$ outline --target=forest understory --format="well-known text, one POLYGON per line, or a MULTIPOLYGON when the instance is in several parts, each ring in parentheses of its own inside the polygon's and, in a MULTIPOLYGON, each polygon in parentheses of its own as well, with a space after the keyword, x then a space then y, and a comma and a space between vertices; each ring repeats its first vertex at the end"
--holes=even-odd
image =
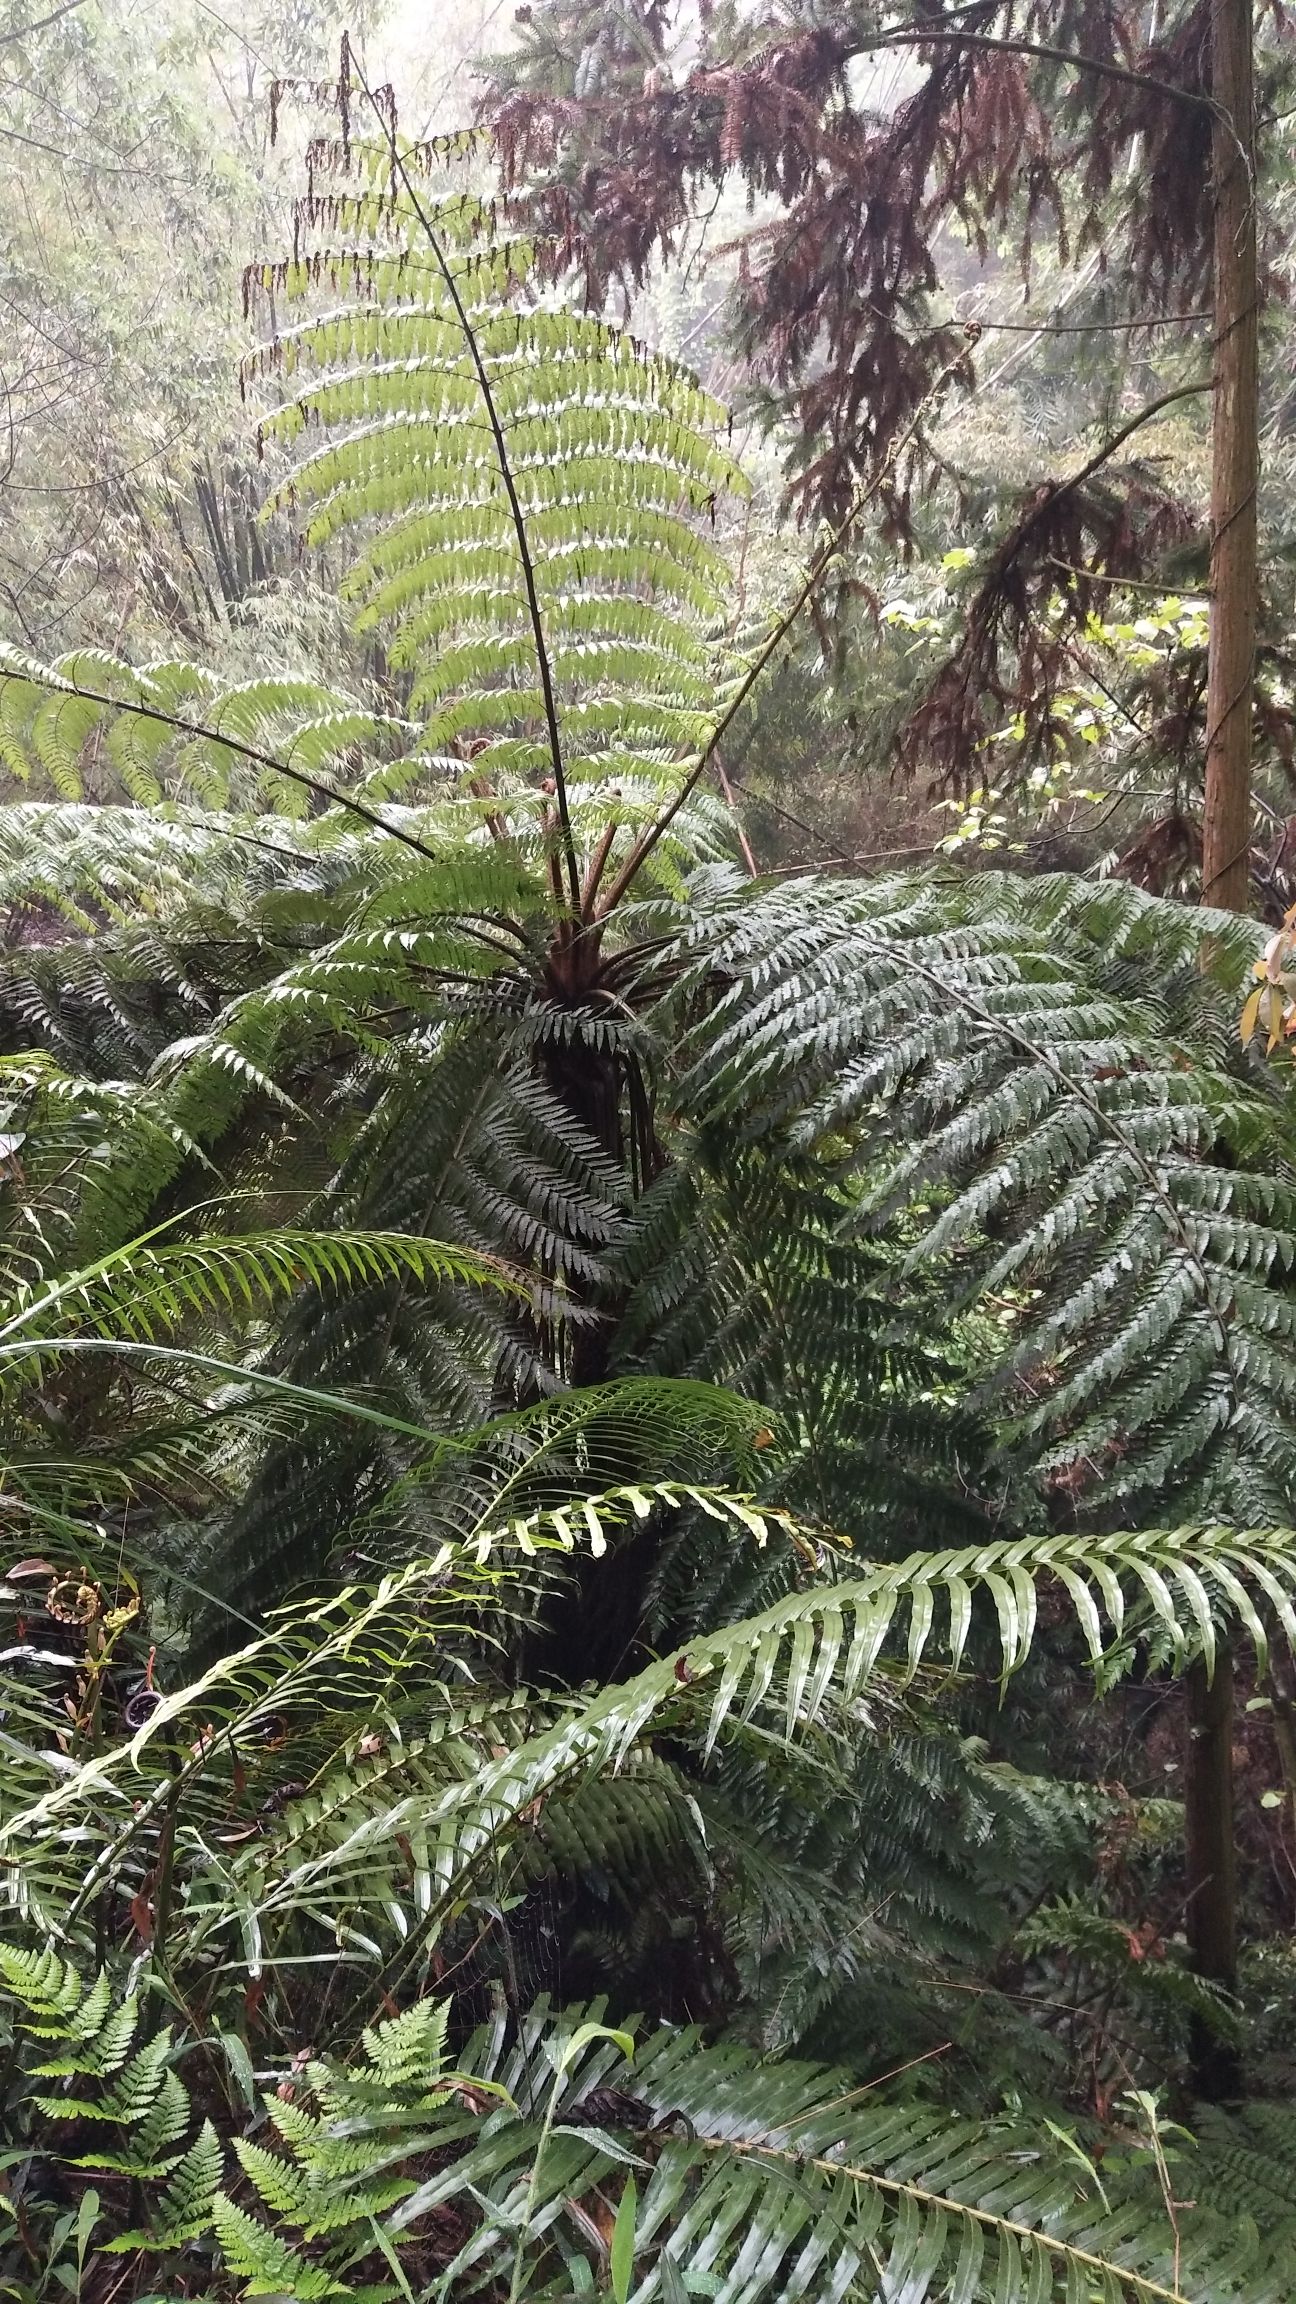
POLYGON ((1281 0, 365 0, 0 0, 0 2295, 18 2304, 1292 2304, 1296 2266, 1296 20, 1281 0))

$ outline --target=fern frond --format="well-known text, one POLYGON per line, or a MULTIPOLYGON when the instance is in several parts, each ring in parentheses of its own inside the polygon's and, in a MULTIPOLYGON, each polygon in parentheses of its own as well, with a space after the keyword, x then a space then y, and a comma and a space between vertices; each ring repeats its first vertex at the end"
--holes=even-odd
POLYGON ((196 2139, 170 2173, 169 2179, 153 2204, 150 2225, 146 2230, 131 2230, 99 2242, 105 2254, 127 2254, 139 2249, 159 2251, 182 2247, 211 2229, 214 2197, 223 2172, 224 2158, 220 2140, 210 2120, 205 2120, 196 2139))
POLYGON ((314 2300, 350 2297, 354 2290, 333 2277, 324 2266, 313 2263, 270 2228, 222 2194, 216 2194, 210 2217, 227 2267, 245 2281, 248 2295, 279 2295, 301 2300, 301 2304, 314 2304, 314 2300))
POLYGON ((693 1104, 794 1153, 836 1146, 844 1175, 860 1175, 843 1234, 922 1215, 908 1272, 944 1271, 963 1305, 1012 1295, 1015 1312, 980 1396, 1006 1419, 1005 1448, 1073 1507, 1142 1514, 1171 1485, 1188 1508, 1254 1518, 1282 1513, 1296 1473, 1296 1403, 1279 1342, 1291 1325, 1286 1285, 1296 1238, 1296 1183, 1276 1143, 1273 1091, 1252 1065, 1211 1061, 1198 1024, 1211 989, 1184 960, 1210 937, 1216 970, 1234 968, 1253 931, 1235 924, 1216 946, 1213 928, 1128 890, 1063 906, 1057 888, 983 877, 967 887, 928 878, 843 889, 810 883, 704 907, 676 952, 685 961, 694 933, 705 952, 684 977, 685 998, 721 978, 727 987, 694 1033, 693 1104))
MULTIPOLYGON (((1296 1632, 1296 1546, 1288 1533, 1207 1528, 1101 1538, 1059 1536, 919 1557, 851 1579, 792 1592, 750 1620, 702 1632, 679 1651, 586 1699, 566 1701, 530 1732, 509 1730, 510 1708, 487 1698, 481 1719, 495 1719, 495 1749, 485 1750, 460 1701, 440 1697, 418 1740, 397 1744, 375 1767, 373 1788, 353 1780, 349 1747, 277 1827, 278 1863, 269 1868, 263 1844, 230 1854, 226 1877, 244 1880, 258 1915, 259 1943, 304 1911, 348 1926, 363 1906, 388 1912, 412 1892, 412 1922, 439 1928, 484 1874, 514 1864, 539 1802, 622 1764, 648 1733, 684 1735, 703 1757, 757 1720, 781 1738, 800 1734, 832 1710, 857 1703, 870 1684, 907 1686, 921 1667, 957 1671, 966 1654, 975 1614, 998 1647, 1005 1676, 1022 1667, 1035 1636, 1039 1587, 1047 1581, 1069 1598, 1094 1667, 1108 1679, 1126 1666, 1136 1647, 1176 1665, 1211 1650, 1216 1627, 1240 1617, 1264 1653, 1268 1614, 1296 1632)), ((186 1718, 202 1729, 178 1782, 201 1788, 213 1765, 208 1728, 222 1713, 238 1738, 255 1734, 258 1721, 324 1705, 370 1721, 386 1687, 399 1710, 413 1655, 471 1613, 475 1579, 490 1579, 500 1563, 596 1542, 607 1522, 650 1510, 650 1491, 634 1487, 479 1533, 457 1558, 455 1546, 386 1580, 368 1597, 350 1591, 299 1613, 275 1639, 252 1644, 158 1706, 127 1752, 90 1760, 3 1828, 0 1845, 52 1848, 66 1816, 101 1811, 116 1781, 186 1718)), ((740 1498, 659 1482, 657 1500, 721 1511, 757 1537, 772 1517, 740 1498)), ((117 1861, 176 1781, 163 1770, 156 1790, 68 1896, 74 1911, 93 1893, 100 1866, 117 1861)), ((228 1910, 195 1906, 196 1941, 230 1926, 241 1897, 228 1910)), ((223 1767, 209 1778, 217 1802, 223 1767)))
POLYGON ((293 260, 250 269, 250 287, 272 288, 280 302, 316 304, 321 282, 349 285, 353 301, 309 314, 262 349, 253 366, 261 379, 288 379, 291 393, 262 419, 262 436, 296 455, 273 501, 307 514, 311 542, 352 534, 361 546, 344 583, 362 626, 383 629, 394 660, 413 674, 412 709, 424 716, 425 746, 442 755, 466 743, 498 796, 550 777, 572 906, 581 900, 569 788, 598 784, 615 821, 622 783, 658 779, 705 740, 715 685, 707 643, 724 610, 724 563, 698 537, 694 517, 743 482, 717 437, 724 417, 685 371, 596 320, 519 301, 536 252, 497 232, 494 210, 466 194, 435 195, 393 133, 385 192, 369 190, 375 149, 360 142, 323 147, 332 187, 300 204, 293 260))
POLYGON ((107 1340, 136 1342, 171 1333, 190 1319, 244 1313, 304 1287, 321 1290, 396 1278, 507 1287, 509 1277, 484 1259, 422 1239, 380 1234, 285 1231, 171 1242, 159 1235, 115 1249, 95 1264, 40 1288, 20 1284, 0 1320, 0 1369, 38 1340, 44 1348, 66 1321, 87 1326, 107 1340))
MULTIPOLYGON (((682 2270, 707 2277, 707 2292, 725 2300, 790 2294, 825 2300, 858 2285, 864 2293, 903 2294, 917 2304, 940 2297, 1141 2299, 1146 2304, 1216 2303, 1227 2294, 1276 2297, 1281 2273, 1254 2229, 1227 2232, 1204 2216, 1184 2251, 1188 2273, 1175 2279, 1173 2237, 1155 2191, 1133 2192, 1113 2207, 1094 2182, 1012 2123, 966 2124, 924 2107, 872 2101, 845 2074, 799 2064, 762 2064, 733 2046, 701 2047, 696 2031, 656 2031, 636 2043, 632 2072, 636 2125, 614 2139, 619 2152, 629 2147, 642 2169, 636 2229, 636 2295, 671 2294, 682 2270), (643 2129, 656 2118, 662 2127, 646 2153, 643 2129)), ((494 2117, 477 2145, 418 2188, 390 2219, 397 2236, 468 2181, 487 2209, 451 2266, 452 2277, 484 2279, 511 2248, 525 2172, 532 2171, 524 2246, 531 2261, 556 2244, 564 2202, 608 2181, 617 2164, 583 2122, 601 2114, 617 2130, 617 2095, 606 2091, 613 2051, 601 2044, 588 2048, 566 2078, 551 2141, 535 2168, 535 2121, 494 2117)), ((529 2014, 515 2043, 480 2035, 465 2061, 502 2083, 522 2107, 544 2099, 543 2044, 555 2017, 543 2003, 529 2014)), ((583 2011, 566 2010, 558 2037, 572 2037, 583 2011)))
MULTIPOLYGON (((76 1962, 64 1958, 50 1946, 39 1952, 0 1942, 0 1973, 7 1988, 23 2007, 25 2023, 36 2037, 69 2040, 79 2038, 76 2018, 86 1996, 76 1962)), ((90 2025, 96 2032, 107 2005, 108 1989, 97 1984, 92 1990, 90 2025)))

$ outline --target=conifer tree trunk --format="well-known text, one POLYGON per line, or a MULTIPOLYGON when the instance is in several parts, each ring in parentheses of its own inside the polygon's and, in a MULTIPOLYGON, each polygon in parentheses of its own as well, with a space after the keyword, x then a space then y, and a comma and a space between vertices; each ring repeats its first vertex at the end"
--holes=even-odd
MULTIPOLYGON (((1212 93, 1218 108, 1213 126, 1214 232, 1214 377, 1209 646, 1202 877, 1202 902, 1243 911, 1248 905, 1251 813, 1252 698, 1257 616, 1258 315, 1259 292, 1255 200, 1252 0, 1213 0, 1211 16, 1212 93)), ((1233 1659, 1222 1646, 1211 1682, 1200 1664, 1189 1672, 1186 1784, 1187 1933, 1197 1972, 1231 1989, 1236 1979, 1236 1912, 1233 1768, 1233 1659)), ((1234 2057, 1203 2037, 1196 2042, 1196 2081, 1203 2094, 1215 2097, 1235 2092, 1239 2077, 1234 2057)))
POLYGON ((1241 911, 1248 907, 1252 701, 1257 601, 1258 272, 1255 199, 1252 0, 1212 0, 1212 92, 1218 108, 1213 127, 1215 373, 1211 518, 1210 616, 1202 883, 1203 902, 1241 911))
MULTIPOLYGON (((1229 1990, 1235 1986, 1237 1943, 1233 1765, 1234 1683, 1232 1650, 1221 1641, 1210 1681, 1200 1662, 1189 1669, 1187 1692, 1188 1743, 1185 1779, 1187 1934, 1196 1972, 1229 1990)), ((1192 2053, 1194 2081, 1199 2093, 1210 2101, 1230 2097, 1239 2092, 1240 2074, 1236 2053, 1200 2026, 1194 2026, 1192 2053)))

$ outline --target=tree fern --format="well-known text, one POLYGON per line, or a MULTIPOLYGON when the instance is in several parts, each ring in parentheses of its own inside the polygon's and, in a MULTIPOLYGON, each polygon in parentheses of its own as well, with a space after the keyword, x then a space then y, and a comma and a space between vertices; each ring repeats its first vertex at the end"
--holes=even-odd
MULTIPOLYGON (((340 1041, 352 1065, 342 1097, 352 1135, 334 1177, 358 1228, 420 1229, 380 1207, 422 1205, 430 1229, 532 1266, 543 1304, 467 1354, 392 1330, 393 1379, 487 1405, 602 1375, 645 1334, 674 1356, 669 1272, 690 1306, 691 1191, 643 1193, 717 1124, 763 1136, 772 1168, 795 1146, 839 1199, 797 1319, 857 1359, 865 1326, 823 1260, 844 1261, 868 1224, 926 1206, 909 1276, 940 1259, 967 1301, 1031 1289, 985 1387, 984 1406, 1058 1511, 1143 1516, 1170 1482, 1178 1511, 1215 1510, 1240 1482, 1248 1517, 1283 1516, 1296 1462, 1282 1351, 1290 1188, 1270 1155, 1273 1097, 1221 1055, 1220 1026, 1188 986, 1202 925, 1122 893, 980 881, 741 891, 696 868, 707 841, 676 809, 713 744, 715 675, 693 661, 723 605, 713 548, 681 508, 706 506, 729 474, 710 411, 683 375, 595 323, 512 301, 534 260, 489 201, 436 189, 449 154, 406 146, 390 114, 343 76, 348 134, 317 146, 293 256, 251 275, 303 313, 253 364, 269 453, 294 457, 281 482, 320 532, 348 536, 358 612, 381 623, 411 678, 408 809, 354 811, 341 787, 258 895, 244 935, 246 973, 223 971, 207 1008, 146 1041, 109 949, 11 962, 11 1000, 37 1038, 84 1017, 77 1055, 114 1048, 148 1069, 156 1154, 118 1227, 143 1230, 154 1197, 249 1123, 306 1138, 340 1041), (420 1162, 408 1140, 433 1105, 453 1158, 420 1162), (664 1097, 689 1017, 693 1069, 664 1097), (661 867, 658 903, 635 907, 649 861, 661 867), (267 922, 292 923, 289 952, 268 949, 267 922)), ((165 667, 156 705, 102 663, 56 675, 78 715, 94 670, 104 727, 184 721, 190 699, 268 775, 295 714, 375 754, 387 736, 287 681, 223 700, 165 667)), ((722 1319, 706 1365, 724 1376, 752 1373, 751 1299, 722 1319)), ((13 667, 15 746, 41 684, 38 669, 13 667)), ((1237 958, 1249 932, 1216 921, 1209 934, 1237 958)), ((901 1385, 882 1389, 892 1433, 903 1432, 901 1385)), ((745 686, 760 652, 725 675, 745 686)))
MULTIPOLYGON (((370 98, 347 60, 334 100, 346 130, 315 143, 291 256, 251 267, 248 288, 302 314, 252 360, 249 389, 269 392, 261 430, 281 487, 316 536, 344 534, 355 553, 347 586, 361 616, 381 625, 412 684, 404 746, 418 798, 451 808, 464 846, 499 852, 515 876, 502 916, 535 938, 534 955, 496 953, 495 1009, 529 1005, 543 1020, 526 1060, 605 1154, 626 1150, 625 1105, 645 1052, 598 1045, 631 986, 638 1006, 651 994, 620 953, 622 898, 680 825, 672 810, 714 741, 716 680, 705 645, 724 608, 723 563, 684 510, 706 511, 735 477, 711 409, 684 374, 596 322, 525 300, 538 254, 490 200, 448 187, 460 146, 419 147, 402 138, 388 97, 370 98), (569 1062, 555 1046, 554 996, 588 1004, 569 1062), (533 912, 520 916, 518 878, 529 881, 533 912)), ((1101 1216, 1126 1225, 1132 1301, 1089 1385, 1066 1342, 1108 1280, 1102 1266, 1064 1290, 1036 1347, 1051 1358, 1055 1327, 1065 1366, 1021 1436, 1065 1480, 1084 1457, 1101 1465, 1113 1435, 1086 1421, 1098 1376, 1128 1364, 1134 1439, 1117 1465, 1116 1489, 1134 1496, 1203 1452, 1259 1380, 1255 1450, 1280 1383, 1264 1328, 1271 1292, 1256 1303, 1245 1368, 1231 1364, 1209 1302, 1226 1284, 1202 1280, 1186 1234, 1205 1225, 1226 1270, 1267 1251, 1248 1207, 1231 1248, 1225 1183, 1199 1157, 1182 1162, 1172 1192, 1198 1188, 1165 1237, 1165 1198, 1151 1187, 1176 1075, 1167 1053, 1133 1092, 1129 1064, 1148 1065, 1138 1018, 1101 1004, 1090 931, 1054 898, 1040 933, 1067 947, 1048 999, 1070 1004, 1085 1062, 1110 1076, 1089 1090, 1038 1053, 1044 982, 1009 1015, 998 982, 1013 905, 999 919, 974 895, 932 904, 932 929, 972 939, 960 1005, 946 955, 926 975, 915 947, 892 983, 886 932, 878 949, 895 1046, 878 1079, 904 1085, 910 1118, 949 1117, 916 1180, 983 1152, 996 1193, 957 1199, 929 1246, 954 1241, 960 1223, 978 1228, 1010 1190, 1025 1206, 1058 1137, 1071 1168, 1067 1194, 1021 1254, 1078 1264, 1101 1216), (998 1071, 968 1069, 960 1035, 989 1057, 976 987, 998 1004, 998 1071), (1013 1163, 992 1163, 1019 1100, 1013 1163), (930 1106, 916 1093, 920 1050, 936 1083, 930 1106), (1128 1101, 1118 1159, 1103 1152, 1128 1101), (941 1001, 940 1044, 921 1041, 941 1001)), ((403 1004, 427 972, 471 977, 461 938, 442 931, 408 958, 356 934, 353 930, 226 1004, 217 1029, 174 1038, 174 1118, 195 1139, 199 1109, 216 1093, 272 1095, 307 1023, 371 1034, 370 1008, 384 992, 403 1004)), ((146 676, 97 660, 69 660, 47 683, 37 667, 13 667, 14 759, 28 758, 24 713, 70 714, 68 744, 129 721, 155 742, 186 716, 268 762, 300 756, 320 764, 349 747, 371 761, 393 731, 292 679, 217 698, 202 675, 171 665, 146 676)), ((763 938, 823 1014, 814 1051, 769 983, 733 1035, 752 1035, 754 1080, 780 1037, 826 1126, 854 1113, 871 1073, 833 1008, 829 960, 816 952, 807 907, 826 905, 822 933, 849 957, 839 989, 867 1017, 877 987, 864 957, 883 899, 848 897, 835 931, 832 900, 795 890, 758 899, 731 947, 716 921, 709 972, 763 938), (849 1069, 834 1101, 824 1069, 849 1069)), ((399 863, 393 897, 415 851, 437 869, 425 830, 379 812, 358 819, 399 863)), ((595 1277, 552 1226, 533 1245, 587 1296, 595 1277)), ((1180 1151, 1196 1152, 1203 1124, 1189 1112, 1175 1119, 1180 1151)), ((427 910, 419 871, 403 899, 427 910)), ((724 675, 745 685, 760 653, 724 675)), ((565 1373, 587 1373, 575 1345, 565 1373)))
MULTIPOLYGON (((48 1541, 4 1587, 17 1656, 0 1835, 15 1932, 58 1947, 4 1971, 30 2016, 18 2059, 65 2157, 147 2195, 126 2248, 178 2251, 212 2228, 227 2290, 386 2296, 426 2287, 581 2295, 604 2281, 611 2228, 620 2296, 1068 2298, 1287 2294, 1280 2244, 1186 2230, 1181 2283, 1156 2190, 1100 2184, 1037 2120, 961 2122, 936 2102, 841 2075, 651 2024, 627 2072, 599 2011, 528 2012, 510 1933, 565 1898, 593 1972, 649 1984, 664 1911, 707 1935, 681 1989, 775 2047, 890 2009, 901 2033, 921 1963, 990 1942, 987 1876, 941 1851, 938 1827, 1033 1853, 1037 1933, 1106 1961, 1115 1924, 1072 1900, 1061 1802, 999 1779, 958 1733, 972 1675, 1001 1688, 1043 1643, 1106 1688, 1134 1663, 1176 1672, 1240 1626, 1259 1655, 1296 1630, 1288 1283, 1296 1225, 1286 1116, 1272 1078, 1236 1050, 1229 1003, 1254 954, 1250 930, 1108 889, 929 876, 882 884, 739 885, 701 776, 787 621, 749 655, 725 643, 723 419, 683 371, 599 323, 564 314, 505 210, 442 179, 454 152, 412 146, 343 62, 339 137, 317 143, 292 255, 250 275, 292 319, 247 368, 276 501, 346 553, 348 602, 396 667, 381 701, 273 670, 233 689, 190 667, 86 657, 0 666, 0 752, 25 794, 0 825, 0 879, 16 925, 0 969, 10 1306, 0 1344, 8 1498, 48 1541), (198 2124, 179 2076, 197 2039, 257 2096, 235 2040, 349 2047, 284 2071, 256 2134, 198 2124), (494 1995, 497 2019, 452 2080, 429 1987, 446 1983, 457 2039, 494 1995), (337 1577, 229 1654, 229 1626, 329 1563, 337 1577), (186 1651, 192 1584, 215 1588, 222 1637, 186 1651), (1019 1516, 998 1527, 994 1435, 1019 1516), (160 1564, 146 1600, 124 1564, 134 1546, 160 1564), (105 1945, 132 1976, 83 1988, 105 1945), (742 1980, 774 1962, 775 2012, 742 1980)), ((1192 1997, 1166 1973, 1162 2023, 1192 1997)))

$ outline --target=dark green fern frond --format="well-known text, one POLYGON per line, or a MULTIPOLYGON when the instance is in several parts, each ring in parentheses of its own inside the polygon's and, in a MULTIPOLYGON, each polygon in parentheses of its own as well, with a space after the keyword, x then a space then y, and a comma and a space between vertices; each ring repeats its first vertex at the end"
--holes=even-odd
MULTIPOLYGON (((1123 1668, 1136 1632, 1154 1657, 1210 1652, 1215 1623, 1240 1618, 1263 1651, 1263 1610, 1276 1610, 1289 1637, 1296 1626, 1296 1549, 1289 1535, 1210 1529, 1116 1538, 1061 1537, 1002 1543, 875 1568, 855 1581, 795 1591, 754 1619, 700 1634, 683 1649, 592 1695, 563 1701, 532 1734, 511 1699, 480 1698, 481 1741, 466 1740, 459 1701, 446 1704, 444 1674, 454 1654, 467 1664, 487 1592, 507 1607, 509 1560, 523 1576, 535 1555, 607 1546, 609 1532, 661 1504, 706 1506, 758 1542, 771 1523, 741 1497, 660 1482, 651 1492, 635 1487, 479 1532, 468 1546, 388 1577, 368 1596, 350 1590, 292 1615, 281 1631, 227 1659, 159 1705, 126 1752, 94 1758, 11 1820, 4 1839, 66 1866, 66 1818, 103 1816, 115 1781, 149 1752, 158 1783, 101 1858, 114 1861, 153 1830, 175 1783, 164 1761, 165 1737, 197 1738, 183 1773, 219 1803, 230 1752, 272 1718, 279 1736, 296 1713, 327 1742, 314 1769, 323 1806, 304 1800, 273 1864, 262 1841, 229 1857, 226 1875, 247 1885, 225 1908, 210 1906, 196 1877, 196 1940, 241 1928, 250 1902, 266 1935, 330 1913, 349 1928, 365 1906, 378 1918, 408 1893, 408 1847, 425 1849, 416 1866, 415 1913, 431 1931, 502 1867, 506 1876, 536 1802, 620 1764, 648 1735, 681 1738, 703 1763, 724 1738, 755 1725, 781 1742, 834 1719, 880 1676, 883 1688, 908 1685, 926 1659, 957 1670, 978 1612, 989 1602, 1005 1673, 1020 1667, 1036 1636, 1038 1586, 1048 1578, 1067 1595, 1097 1664, 1108 1673, 1123 1668), (354 1784, 349 1756, 359 1735, 376 1732, 383 1709, 405 1724, 385 1766, 395 1772, 390 1797, 375 1805, 354 1784), (431 1641, 440 1661, 425 1681, 413 1664, 431 1641), (427 1749, 435 1758, 435 1780, 409 1775, 427 1749), (208 1755, 209 1728, 224 1714, 228 1729, 208 1755), (409 1718, 410 1688, 426 1690, 409 1718)), ((95 1879, 95 1866, 67 1901, 82 1909, 95 1879)))
POLYGON ((584 2290, 606 2249, 595 2213, 615 2191, 628 2201, 635 2294, 707 2293, 732 2304, 793 2294, 823 2304, 851 2291, 904 2294, 918 2304, 950 2296, 1008 2304, 1101 2297, 1105 2304, 1280 2304, 1293 2262, 1285 2237, 1196 2205, 1169 2216, 1147 2170, 1094 2172, 1081 2149, 1038 2134, 1019 2114, 976 2123, 854 2085, 850 2073, 829 2066, 758 2059, 732 2043, 705 2044, 697 2027, 609 2029, 603 2007, 534 2005, 516 2025, 498 2019, 472 2036, 456 2070, 446 2064, 447 2008, 427 1999, 365 2029, 362 2048, 343 2065, 317 2056, 266 2100, 268 2123, 224 2149, 209 2120, 193 2136, 189 2094, 171 2067, 167 2032, 135 2046, 137 2011, 100 1982, 87 1994, 78 1978, 52 2000, 47 1980, 6 1957, 5 1983, 23 2031, 55 2041, 60 2069, 94 2072, 94 2027, 119 2036, 118 2070, 90 2094, 34 2107, 55 2130, 67 2111, 130 2137, 129 2150, 82 2156, 91 2169, 133 2173, 132 2203, 149 2202, 144 2226, 109 2236, 106 2249, 167 2256, 201 2228, 214 2228, 227 2273, 292 2298, 350 2294, 386 2301, 406 2292, 428 2230, 437 2233, 450 2292, 512 2277, 534 2296, 584 2290), (146 2161, 144 2140, 163 2124, 175 2149, 146 2161))
MULTIPOLYGON (((901 1293, 904 1242, 864 1238, 853 1224, 854 1194, 835 1177, 831 1160, 766 1158, 740 1131, 680 1128, 671 1137, 673 1161, 637 1203, 616 1259, 630 1284, 617 1335, 618 1364, 694 1373, 738 1388, 768 1405, 773 1431, 761 1466, 765 1494, 843 1533, 869 1557, 901 1554, 939 1523, 951 1538, 961 1524, 971 1542, 989 1526, 977 1487, 989 1495, 985 1437, 955 1398, 968 1388, 959 1363, 974 1351, 948 1320, 948 1299, 906 1282, 901 1293)), ((695 1582, 702 1563, 694 1551, 688 1565, 695 1582)))
POLYGON ((1257 2102, 1232 2111, 1212 2106, 1198 2107, 1193 2121, 1197 2147, 1181 2166, 1202 2206, 1222 2219, 1241 2217, 1259 2229, 1279 2261, 1296 2260, 1296 2122, 1290 2102, 1257 2102))
MULTIPOLYGON (((1103 909, 1096 898, 1079 903, 1074 930, 1058 890, 985 877, 971 896, 935 878, 841 888, 806 882, 699 914, 693 984, 728 983, 696 1034, 692 1098, 776 1144, 836 1151, 842 1175, 859 1175, 844 1233, 908 1212, 923 1218, 907 1260, 913 1274, 938 1270, 960 1303, 1007 1302, 1004 1345, 983 1392, 1007 1420, 1007 1447, 1041 1474, 1061 1506, 1146 1511, 1168 1485, 1210 1510, 1282 1512, 1296 1480, 1296 1390, 1283 1340, 1289 1334, 1296 1186, 1275 1142, 1273 1086, 1239 1055, 1227 1066, 1177 1038, 1165 1014, 1166 987, 1215 930, 1126 890, 1103 909)), ((1234 927, 1230 953, 1254 932, 1234 927)))
MULTIPOLYGON (((599 2158, 601 2126, 636 2159, 635 2277, 639 2296, 666 2295, 700 2273, 725 2304, 765 2294, 826 2300, 854 2290, 933 2304, 936 2298, 1103 2298, 1105 2303, 1278 2299, 1292 2259, 1253 2225, 1188 2214, 1177 2279, 1174 2240, 1156 2186, 1135 2179, 1112 2199, 1083 2165, 1019 2122, 961 2123, 941 2112, 860 2092, 845 2072, 793 2063, 761 2063, 734 2046, 702 2048, 696 2031, 658 2031, 638 2040, 629 2065, 610 2042, 592 2041, 553 2076, 542 2042, 554 2017, 543 2003, 529 2015, 515 2043, 484 2033, 464 2061, 499 2083, 534 2122, 554 2090, 551 2142, 530 2175, 526 2235, 570 2261, 582 2243, 563 2229, 563 2201, 582 2197, 599 2171, 617 2181, 611 2151, 599 2158)), ((516 2201, 535 2144, 513 2114, 495 2114, 465 2160, 425 2181, 393 2215, 395 2231, 455 2197, 455 2178, 481 2166, 490 2198, 516 2201)), ((500 2257, 491 2218, 464 2239, 451 2274, 481 2278, 500 2257)), ((575 2050, 581 2010, 564 2010, 560 2021, 575 2050)))

